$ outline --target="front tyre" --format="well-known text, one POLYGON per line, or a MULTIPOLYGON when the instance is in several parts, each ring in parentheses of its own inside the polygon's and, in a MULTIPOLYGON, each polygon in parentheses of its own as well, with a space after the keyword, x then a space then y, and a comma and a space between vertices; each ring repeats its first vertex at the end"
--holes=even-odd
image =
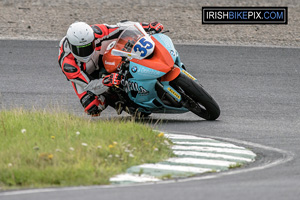
POLYGON ((215 120, 219 117, 220 113, 220 109, 218 105, 214 99, 196 82, 191 79, 185 75, 184 74, 180 74, 177 78, 170 82, 170 85, 176 89, 182 96, 182 104, 192 112, 197 115, 207 120, 215 120))

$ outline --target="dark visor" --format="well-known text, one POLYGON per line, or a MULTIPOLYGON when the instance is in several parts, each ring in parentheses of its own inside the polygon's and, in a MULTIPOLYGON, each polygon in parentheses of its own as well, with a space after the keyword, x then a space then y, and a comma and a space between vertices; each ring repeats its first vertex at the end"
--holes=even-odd
POLYGON ((92 54, 95 48, 95 44, 94 41, 90 43, 85 45, 79 46, 71 45, 72 51, 75 55, 82 57, 84 57, 88 56, 92 54))

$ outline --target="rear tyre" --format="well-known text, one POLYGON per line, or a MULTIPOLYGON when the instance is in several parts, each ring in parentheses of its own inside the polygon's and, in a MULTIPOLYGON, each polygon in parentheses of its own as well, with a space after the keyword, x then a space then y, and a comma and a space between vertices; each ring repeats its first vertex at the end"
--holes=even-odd
POLYGON ((219 117, 220 113, 220 109, 218 105, 214 99, 204 90, 202 86, 185 75, 184 74, 180 74, 177 78, 170 82, 170 85, 176 89, 182 96, 182 101, 181 103, 192 112, 197 115, 207 120, 215 120, 219 117))

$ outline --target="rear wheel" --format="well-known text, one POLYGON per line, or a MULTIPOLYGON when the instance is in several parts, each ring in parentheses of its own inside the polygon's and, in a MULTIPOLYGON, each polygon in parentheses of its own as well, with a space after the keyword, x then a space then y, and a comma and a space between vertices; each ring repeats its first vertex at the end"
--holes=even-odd
POLYGON ((220 114, 220 109, 218 105, 214 99, 204 90, 202 86, 185 75, 184 74, 180 74, 177 78, 170 82, 170 85, 176 89, 182 95, 182 99, 181 103, 192 112, 197 115, 207 120, 214 120, 218 118, 220 114))

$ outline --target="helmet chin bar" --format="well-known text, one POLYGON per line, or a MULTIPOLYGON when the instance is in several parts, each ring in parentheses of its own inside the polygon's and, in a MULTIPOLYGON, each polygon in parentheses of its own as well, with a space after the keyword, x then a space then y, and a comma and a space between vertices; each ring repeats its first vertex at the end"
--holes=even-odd
POLYGON ((90 62, 91 57, 94 55, 95 51, 94 49, 93 53, 88 56, 84 57, 80 57, 76 55, 73 53, 72 54, 76 59, 82 62, 87 63, 89 60, 90 62))

